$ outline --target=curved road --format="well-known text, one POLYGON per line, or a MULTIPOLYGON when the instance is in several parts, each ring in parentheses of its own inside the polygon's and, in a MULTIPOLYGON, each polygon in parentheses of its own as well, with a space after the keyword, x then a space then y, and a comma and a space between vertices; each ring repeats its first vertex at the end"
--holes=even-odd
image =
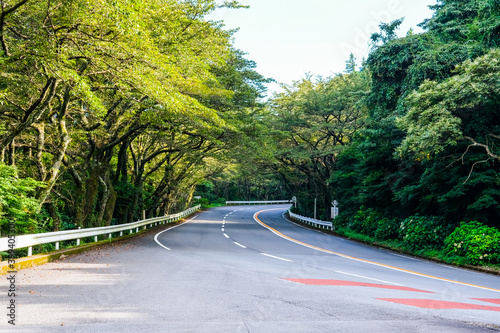
POLYGON ((500 331, 500 277, 450 267, 388 252, 297 226, 284 218, 283 213, 289 206, 239 206, 215 208, 201 213, 184 224, 165 230, 159 229, 134 239, 18 273, 18 306, 15 330, 7 326, 7 319, 0 323, 0 331, 7 327, 9 332, 271 332, 483 332, 500 331))

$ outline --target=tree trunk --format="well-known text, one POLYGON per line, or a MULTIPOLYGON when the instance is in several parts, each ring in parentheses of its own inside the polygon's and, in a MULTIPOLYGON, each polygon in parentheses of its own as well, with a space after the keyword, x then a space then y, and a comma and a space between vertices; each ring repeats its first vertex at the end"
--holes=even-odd
POLYGON ((7 148, 7 159, 6 164, 15 167, 15 140, 13 139, 7 148))
POLYGON ((48 212, 53 220, 53 226, 52 231, 59 231, 61 222, 60 217, 57 212, 57 210, 54 205, 51 201, 49 201, 45 203, 45 207, 46 207, 48 212))
POLYGON ((110 181, 109 173, 102 177, 98 178, 103 186, 103 191, 104 191, 100 209, 99 214, 97 218, 97 222, 102 226, 109 226, 111 223, 117 197, 117 193, 114 189, 110 181))
POLYGON ((65 120, 62 116, 58 124, 60 135, 60 145, 53 159, 52 166, 45 179, 43 179, 46 183, 46 187, 42 189, 39 193, 38 198, 40 206, 45 202, 50 193, 52 189, 56 183, 63 160, 66 154, 67 149, 71 140, 67 130, 65 120))

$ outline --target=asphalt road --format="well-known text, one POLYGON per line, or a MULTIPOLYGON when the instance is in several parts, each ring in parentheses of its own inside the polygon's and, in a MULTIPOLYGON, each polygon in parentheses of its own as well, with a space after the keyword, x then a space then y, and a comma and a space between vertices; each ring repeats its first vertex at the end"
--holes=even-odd
MULTIPOLYGON (((441 265, 377 249, 300 227, 284 219, 283 213, 288 206, 236 206, 217 208, 202 212, 186 223, 167 230, 160 229, 130 240, 34 268, 21 271, 17 273, 16 326, 8 325, 5 314, 0 325, 0 332, 266 332, 485 332, 500 331, 500 277, 441 265)), ((8 303, 4 297, 2 308, 8 303)))

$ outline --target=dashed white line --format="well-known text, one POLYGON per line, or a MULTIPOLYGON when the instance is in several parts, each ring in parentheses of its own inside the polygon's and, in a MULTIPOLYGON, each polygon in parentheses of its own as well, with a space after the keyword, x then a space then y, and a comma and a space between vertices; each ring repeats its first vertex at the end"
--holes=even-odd
POLYGON ((294 261, 290 260, 279 257, 264 253, 259 253, 262 255, 276 259, 288 262, 292 262, 294 261))
POLYGON ((392 255, 400 257, 411 260, 417 261, 421 261, 421 260, 407 256, 399 254, 393 253, 391 252, 392 255))
POLYGON ((234 244, 238 246, 246 249, 247 247, 243 245, 238 243, 238 242, 233 241, 234 244))
POLYGON ((225 233, 222 234, 227 238, 231 238, 225 233))

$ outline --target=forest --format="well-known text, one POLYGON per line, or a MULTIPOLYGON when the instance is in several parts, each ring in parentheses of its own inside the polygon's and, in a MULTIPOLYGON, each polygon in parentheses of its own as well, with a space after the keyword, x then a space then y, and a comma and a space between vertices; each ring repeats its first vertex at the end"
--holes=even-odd
POLYGON ((319 219, 330 220, 331 201, 338 200, 341 214, 334 221, 337 230, 362 234, 373 239, 398 242, 412 252, 439 251, 470 264, 500 264, 500 63, 500 0, 441 0, 431 7, 434 15, 420 24, 424 33, 407 32, 404 38, 396 34, 403 19, 380 23, 380 30, 371 36, 371 50, 365 59, 347 58, 345 71, 324 79, 307 75, 265 100, 266 84, 272 81, 256 72, 256 64, 230 43, 235 31, 225 30, 224 23, 206 18, 219 7, 238 9, 243 6, 236 1, 190 0, 118 0, 70 0, 62 2, 19 0, 1 2, 0 34, 0 225, 4 236, 9 221, 15 221, 18 234, 112 225, 179 211, 195 203, 223 203, 228 200, 298 199, 297 213, 312 217, 315 203, 319 219))

